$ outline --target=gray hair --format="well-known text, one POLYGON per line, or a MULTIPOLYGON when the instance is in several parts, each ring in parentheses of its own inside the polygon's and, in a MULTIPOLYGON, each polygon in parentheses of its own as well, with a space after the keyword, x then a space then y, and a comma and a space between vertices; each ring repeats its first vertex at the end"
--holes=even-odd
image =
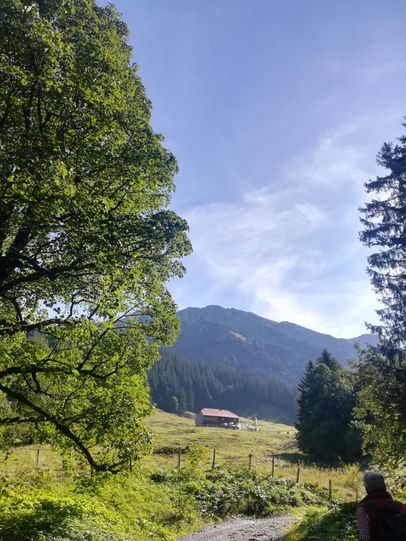
POLYGON ((366 471, 363 476, 363 482, 367 493, 378 492, 386 491, 386 486, 385 481, 383 476, 380 472, 370 471, 366 471))

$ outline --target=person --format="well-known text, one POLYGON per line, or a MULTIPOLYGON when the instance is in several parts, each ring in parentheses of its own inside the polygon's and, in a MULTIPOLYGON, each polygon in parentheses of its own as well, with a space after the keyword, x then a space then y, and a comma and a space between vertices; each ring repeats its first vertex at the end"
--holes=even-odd
MULTIPOLYGON (((382 518, 405 512, 404 505, 399 502, 395 501, 387 491, 384 478, 381 473, 373 471, 366 471, 363 476, 363 482, 367 495, 360 503, 357 512, 357 519, 358 533, 360 541, 381 541, 385 539, 384 534, 384 519, 382 518)), ((406 539, 402 535, 401 539, 406 539)))

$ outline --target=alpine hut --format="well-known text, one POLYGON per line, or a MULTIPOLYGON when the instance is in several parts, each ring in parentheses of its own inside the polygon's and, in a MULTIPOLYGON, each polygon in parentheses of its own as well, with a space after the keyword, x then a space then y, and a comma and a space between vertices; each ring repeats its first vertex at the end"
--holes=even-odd
POLYGON ((196 415, 196 426, 213 426, 235 428, 239 428, 239 416, 230 411, 221 409, 208 408, 204 408, 196 415))

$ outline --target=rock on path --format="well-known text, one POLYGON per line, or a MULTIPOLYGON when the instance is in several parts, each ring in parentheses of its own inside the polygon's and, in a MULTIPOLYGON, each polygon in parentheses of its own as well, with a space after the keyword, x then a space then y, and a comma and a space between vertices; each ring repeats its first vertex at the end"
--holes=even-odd
POLYGON ((263 519, 245 518, 237 518, 211 526, 199 532, 181 538, 179 541, 275 541, 284 539, 284 534, 286 529, 295 519, 289 515, 281 515, 263 519))

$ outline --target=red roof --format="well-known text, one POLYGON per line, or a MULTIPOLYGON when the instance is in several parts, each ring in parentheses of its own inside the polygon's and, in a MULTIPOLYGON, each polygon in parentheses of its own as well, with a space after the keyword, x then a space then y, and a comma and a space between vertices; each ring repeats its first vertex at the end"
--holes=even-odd
POLYGON ((218 409, 210 408, 204 408, 201 410, 201 414, 208 417, 220 417, 234 419, 239 419, 238 415, 235 414, 227 410, 218 409))

